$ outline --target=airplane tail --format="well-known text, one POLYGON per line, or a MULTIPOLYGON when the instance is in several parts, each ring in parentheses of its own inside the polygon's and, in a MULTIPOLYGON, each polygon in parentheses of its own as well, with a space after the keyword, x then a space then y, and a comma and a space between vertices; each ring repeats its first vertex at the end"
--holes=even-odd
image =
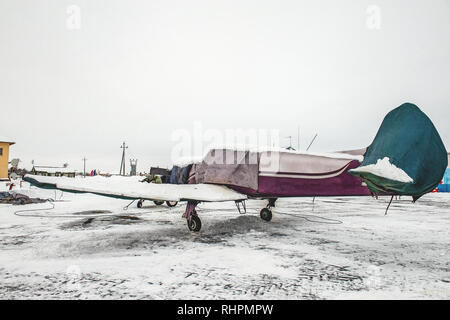
POLYGON ((448 158, 446 149, 435 127, 431 121, 415 104, 405 103, 387 114, 382 123, 374 140, 368 148, 363 161, 359 167, 348 171, 349 173, 362 179, 368 186, 372 193, 376 194, 401 195, 411 195, 415 201, 425 194, 434 190, 441 180, 448 165, 448 158))

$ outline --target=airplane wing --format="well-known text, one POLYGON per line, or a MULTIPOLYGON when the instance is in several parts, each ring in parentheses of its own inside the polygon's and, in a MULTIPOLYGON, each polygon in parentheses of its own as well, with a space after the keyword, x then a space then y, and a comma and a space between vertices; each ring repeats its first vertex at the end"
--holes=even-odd
POLYGON ((165 184, 143 183, 138 181, 143 177, 125 177, 121 176, 103 177, 101 176, 68 178, 70 177, 56 177, 32 175, 28 174, 24 176, 24 180, 37 187, 51 189, 58 189, 64 191, 78 193, 91 193, 115 198, 126 199, 140 199, 151 200, 174 201, 183 201, 192 200, 204 202, 238 201, 247 199, 247 196, 231 189, 225 186, 209 184, 165 184))

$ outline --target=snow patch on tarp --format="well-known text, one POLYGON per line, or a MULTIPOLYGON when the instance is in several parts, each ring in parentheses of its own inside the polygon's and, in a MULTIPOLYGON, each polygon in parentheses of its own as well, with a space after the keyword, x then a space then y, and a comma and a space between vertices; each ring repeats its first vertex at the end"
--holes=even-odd
POLYGON ((440 182, 447 166, 448 162, 446 149, 438 132, 429 117, 415 105, 410 103, 404 103, 386 115, 372 143, 368 148, 361 166, 377 165, 378 161, 387 157, 392 164, 406 172, 408 176, 412 178, 413 182, 406 182, 394 180, 363 171, 354 170, 349 173, 362 179, 367 185, 371 192, 375 194, 404 195, 412 196, 414 202, 425 194, 434 190, 440 182))
POLYGON ((382 159, 378 159, 376 164, 372 164, 356 168, 348 171, 355 172, 359 172, 370 173, 377 176, 388 179, 392 180, 406 183, 410 183, 415 182, 405 171, 391 163, 389 157, 385 157, 382 159))

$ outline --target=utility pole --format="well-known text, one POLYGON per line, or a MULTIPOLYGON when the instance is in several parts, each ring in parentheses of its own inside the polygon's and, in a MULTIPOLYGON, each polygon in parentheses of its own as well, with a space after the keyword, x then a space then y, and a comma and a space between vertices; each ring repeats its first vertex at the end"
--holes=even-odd
POLYGON ((86 160, 87 160, 85 157, 82 159, 84 163, 84 168, 83 172, 84 172, 83 176, 86 177, 86 160))
POLYGON ((128 147, 128 145, 127 147, 124 141, 122 145, 123 146, 119 147, 123 149, 122 153, 122 157, 120 170, 119 172, 120 174, 125 176, 126 175, 125 170, 125 149, 129 148, 128 147))
POLYGON ((298 133, 297 138, 297 151, 300 151, 300 126, 298 126, 298 130, 297 135, 298 133))

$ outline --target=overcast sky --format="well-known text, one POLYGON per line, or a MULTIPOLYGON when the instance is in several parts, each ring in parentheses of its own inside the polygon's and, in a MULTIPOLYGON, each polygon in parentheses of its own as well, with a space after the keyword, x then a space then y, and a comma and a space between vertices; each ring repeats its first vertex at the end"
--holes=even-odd
POLYGON ((19 158, 29 167, 33 158, 39 164, 67 162, 76 169, 82 169, 82 158, 86 155, 88 168, 119 172, 122 141, 127 141, 128 155, 138 159, 138 171, 147 171, 150 165, 169 166, 174 143, 171 138, 174 131, 182 129, 193 131, 195 120, 205 129, 280 129, 280 145, 288 145, 291 134, 296 148, 297 127, 300 126, 300 145, 303 150, 317 131, 318 136, 310 151, 331 151, 364 147, 370 144, 385 114, 405 101, 415 103, 432 119, 446 146, 450 149, 450 0, 389 1, 205 0, 168 0, 118 1, 106 0, 72 1, 0 0, 0 91, 1 121, 0 134, 15 139, 10 158, 19 158))

